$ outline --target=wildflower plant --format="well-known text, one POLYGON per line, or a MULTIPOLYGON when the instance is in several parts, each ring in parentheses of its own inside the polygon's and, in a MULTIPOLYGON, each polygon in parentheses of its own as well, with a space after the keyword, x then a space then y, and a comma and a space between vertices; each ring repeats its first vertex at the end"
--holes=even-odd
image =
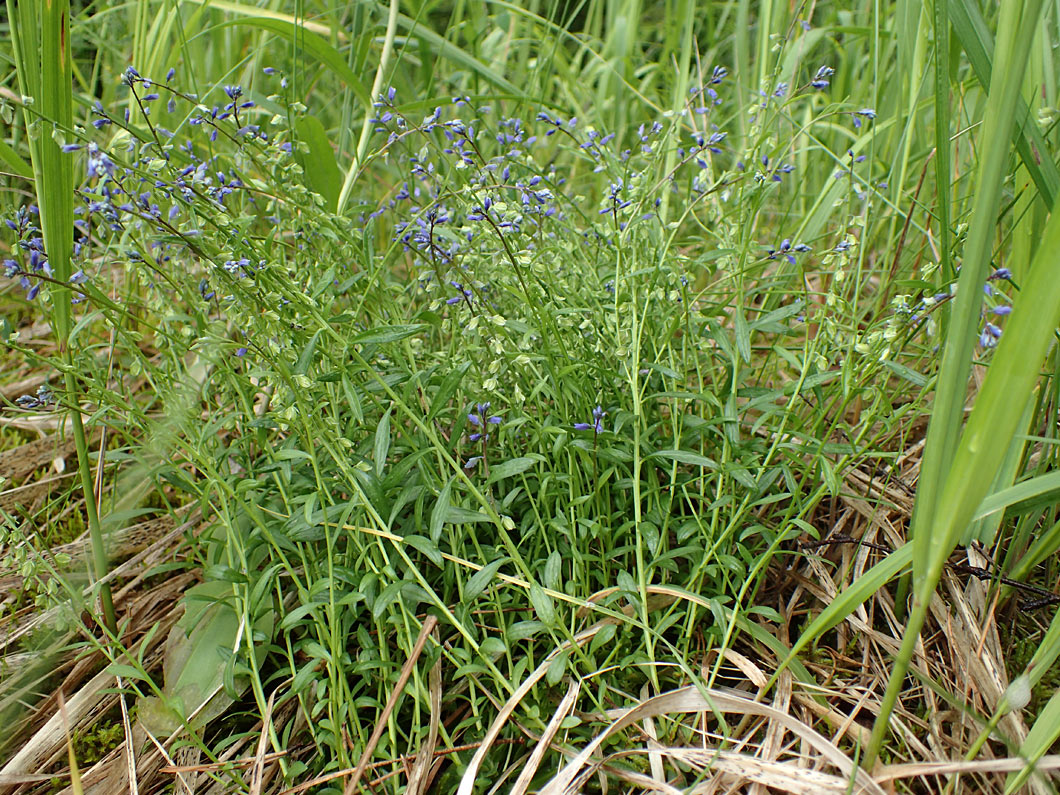
MULTIPOLYGON (((3 272, 23 312, 56 307, 67 294, 77 343, 62 362, 15 338, 8 349, 63 373, 97 373, 105 343, 115 366, 77 390, 57 381, 15 402, 24 411, 91 403, 92 421, 116 430, 117 462, 133 462, 139 504, 105 503, 118 516, 148 502, 199 507, 204 528, 185 556, 206 587, 189 596, 232 611, 241 630, 203 672, 220 676, 234 704, 296 709, 317 756, 291 761, 291 784, 356 767, 413 647, 460 684, 443 697, 461 718, 445 728, 447 741, 486 734, 495 700, 547 663, 540 694, 562 681, 620 669, 625 680, 588 695, 599 714, 615 706, 623 688, 706 681, 688 661, 778 624, 776 611, 751 604, 756 580, 826 496, 841 494, 844 474, 893 440, 887 380, 916 382, 954 294, 941 278, 894 289, 868 257, 887 206, 884 159, 875 153, 878 117, 868 98, 835 95, 844 67, 809 59, 815 37, 793 25, 790 57, 753 86, 725 61, 692 65, 654 101, 623 117, 578 92, 546 102, 468 93, 472 81, 453 78, 453 97, 407 91, 404 61, 362 101, 365 138, 345 141, 350 120, 303 91, 301 63, 239 65, 214 84, 124 63, 106 101, 85 103, 84 118, 62 125, 56 160, 72 174, 69 258, 58 268, 41 215, 28 201, 5 218, 3 272), (615 628, 584 645, 570 644, 586 614, 615 628), (657 593, 701 594, 694 606, 655 608, 657 593), (415 646, 425 615, 438 619, 441 642, 415 646)), ((418 689, 379 750, 398 757, 429 723, 418 689)), ((981 332, 996 343, 1006 319, 1010 273, 996 271, 981 332)), ((171 695, 145 670, 128 684, 143 697, 171 695)), ((548 717, 527 709, 524 724, 543 732, 548 717)), ((497 752, 486 763, 498 776, 508 762, 497 752)), ((325 62, 341 72, 346 55, 325 62)))
MULTIPOLYGON (((468 574, 424 579, 415 572, 447 555, 466 559, 462 528, 487 521, 497 535, 476 537, 477 559, 505 561, 554 594, 573 585, 585 593, 617 580, 629 598, 641 592, 620 549, 638 558, 642 580, 700 588, 717 576, 709 554, 732 530, 713 536, 694 506, 719 489, 745 511, 757 489, 755 473, 771 469, 764 446, 739 432, 741 361, 750 339, 731 338, 718 319, 739 262, 798 267, 814 254, 810 245, 788 235, 762 256, 726 207, 736 193, 782 189, 795 169, 792 156, 761 138, 737 151, 722 118, 728 74, 718 65, 679 117, 646 120, 622 137, 550 108, 523 117, 463 96, 413 116, 393 89, 374 102, 374 140, 365 162, 393 185, 376 202, 355 196, 353 217, 332 215, 307 187, 297 132, 260 106, 284 101, 283 75, 264 72, 254 88, 225 83, 201 98, 182 89, 173 74, 160 82, 130 66, 123 74, 126 110, 92 106, 90 127, 62 153, 79 168, 77 275, 68 280, 81 296, 80 311, 93 314, 128 342, 130 372, 147 373, 169 405, 170 424, 160 434, 132 393, 94 394, 105 414, 160 441, 140 458, 157 482, 175 484, 215 522, 224 541, 196 553, 209 576, 224 580, 248 625, 258 625, 266 608, 252 593, 283 586, 280 571, 297 583, 290 595, 308 606, 326 571, 345 568, 350 582, 328 577, 328 598, 349 606, 285 624, 278 661, 296 670, 301 655, 333 650, 314 689, 305 676, 295 682, 315 741, 345 765, 341 727, 364 688, 355 674, 374 665, 370 643, 338 668, 346 640, 418 603, 437 609, 453 603, 453 588, 469 588, 468 574), (107 274, 116 268, 130 281, 160 360, 138 354, 126 309, 108 294, 107 274), (709 218, 720 223, 712 244, 731 253, 712 260, 672 254, 666 225, 696 231, 709 218), (459 436, 444 436, 463 394, 477 400, 464 416, 469 457, 459 436), (604 410, 589 395, 625 395, 604 434, 604 410), (591 431, 592 476, 580 473, 581 435, 591 431), (537 562, 572 560, 567 586, 537 562), (205 429, 193 408, 195 391, 218 414, 205 429), (563 498, 549 487, 545 461, 565 472, 563 498), (697 388, 729 369, 729 394, 697 388), (492 405, 515 406, 504 434, 492 405), (360 526, 408 540, 394 549, 360 526), (212 374, 189 385, 189 359, 212 374), (672 497, 647 488, 658 477, 670 480, 672 497), (674 565, 683 556, 705 561, 688 571, 674 565), (372 560, 360 574, 354 560, 372 560)), ((28 210, 10 219, 20 252, 8 278, 29 280, 28 301, 49 295, 49 275, 28 210)), ((538 598, 526 643, 557 629, 561 614, 538 598)), ((464 607, 452 615, 472 644, 452 654, 461 666, 482 638, 464 607)), ((255 645, 249 643, 228 663, 254 672, 255 645)), ((599 650, 568 665, 605 665, 609 655, 599 650)))

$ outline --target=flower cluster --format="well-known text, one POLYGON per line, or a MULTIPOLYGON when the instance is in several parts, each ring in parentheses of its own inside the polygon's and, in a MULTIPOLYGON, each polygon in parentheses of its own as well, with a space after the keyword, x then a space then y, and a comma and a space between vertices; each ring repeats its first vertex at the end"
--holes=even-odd
POLYGON ((4 275, 8 278, 19 278, 20 285, 25 292, 28 300, 33 300, 39 293, 42 280, 34 277, 52 278, 52 270, 47 261, 40 229, 35 219, 40 213, 35 205, 19 207, 14 219, 5 219, 6 226, 17 234, 17 247, 23 252, 22 259, 8 258, 3 261, 4 275))
POLYGON ((851 114, 853 125, 856 129, 861 128, 864 119, 871 121, 876 118, 876 113, 874 109, 868 108, 863 108, 857 111, 856 111, 851 114))
POLYGON ((811 247, 802 243, 792 244, 790 239, 784 238, 778 248, 768 247, 766 259, 775 260, 780 256, 794 266, 796 263, 795 253, 805 253, 810 251, 811 247))
POLYGON ((466 302, 470 305, 473 294, 472 290, 464 287, 461 283, 454 281, 450 281, 450 285, 456 289, 460 294, 447 299, 445 303, 448 305, 453 305, 462 301, 466 302))

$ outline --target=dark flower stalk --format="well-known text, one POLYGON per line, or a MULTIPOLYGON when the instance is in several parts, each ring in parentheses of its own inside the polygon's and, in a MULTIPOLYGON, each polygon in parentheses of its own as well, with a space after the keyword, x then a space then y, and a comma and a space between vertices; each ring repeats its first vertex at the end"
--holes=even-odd
POLYGON ((489 438, 488 425, 498 425, 502 423, 502 417, 495 415, 487 416, 490 408, 490 402, 476 404, 476 411, 468 414, 468 421, 477 429, 469 435, 469 440, 474 443, 480 441, 482 450, 481 455, 470 458, 464 468, 471 469, 481 460, 484 474, 488 480, 489 474, 487 448, 487 443, 489 438))
POLYGON ((594 434, 593 463, 593 475, 594 489, 596 485, 599 469, 598 466, 598 448, 599 436, 604 430, 602 423, 602 419, 606 414, 601 405, 597 405, 592 411, 593 423, 575 423, 573 427, 576 430, 582 431, 592 429, 594 434))

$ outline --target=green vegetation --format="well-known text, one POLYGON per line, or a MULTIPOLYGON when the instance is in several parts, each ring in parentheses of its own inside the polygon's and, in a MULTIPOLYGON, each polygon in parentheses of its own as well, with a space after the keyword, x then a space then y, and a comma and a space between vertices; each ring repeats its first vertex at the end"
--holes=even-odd
MULTIPOLYGON (((61 775, 67 760, 40 739, 56 705, 24 708, 68 684, 104 713, 124 716, 103 730, 72 710, 70 736, 134 746, 142 788, 182 772, 225 791, 551 791, 608 778, 609 786, 694 791, 715 779, 797 789, 1008 792, 1049 785, 1050 766, 1032 767, 1060 735, 1053 663, 1060 652, 1052 558, 1060 544, 1055 457, 1060 282, 1051 271, 1060 225, 1048 212, 1057 193, 1055 9, 1035 0, 820 4, 659 2, 120 3, 6 2, 12 53, 3 63, 0 321, 5 369, 0 462, 42 434, 66 448, 0 474, 0 534, 12 596, 2 614, 11 666, 0 689, 6 752, 40 760, 8 774, 61 775), (811 785, 792 738, 821 764, 811 785), (913 763, 969 762, 934 774, 913 763)), ((93 770, 80 744, 72 752, 86 786, 117 787, 127 760, 93 770)))

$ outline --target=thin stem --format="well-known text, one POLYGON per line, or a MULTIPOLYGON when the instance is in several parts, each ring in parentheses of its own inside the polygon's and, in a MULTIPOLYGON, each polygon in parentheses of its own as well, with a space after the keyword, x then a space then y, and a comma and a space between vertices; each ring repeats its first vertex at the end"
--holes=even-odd
MULTIPOLYGON (((365 156, 372 125, 372 106, 365 107, 365 116, 355 156, 348 170, 337 201, 337 213, 342 214, 349 199, 354 182, 365 156)), ((382 89, 384 78, 393 50, 399 7, 399 0, 391 0, 383 48, 370 95, 370 100, 375 101, 382 89)))

